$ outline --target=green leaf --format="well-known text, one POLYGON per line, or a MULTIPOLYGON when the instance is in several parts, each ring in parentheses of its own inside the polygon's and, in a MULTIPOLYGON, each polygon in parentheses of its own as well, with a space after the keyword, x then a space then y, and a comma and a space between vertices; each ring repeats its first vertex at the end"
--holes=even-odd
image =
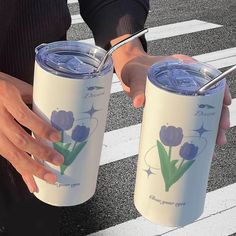
POLYGON ((167 192, 168 191, 170 186, 169 182, 170 180, 170 162, 169 157, 162 143, 157 140, 157 147, 159 155, 161 167, 162 176, 163 176, 165 184, 165 188, 167 192))
POLYGON ((53 147, 54 145, 57 146, 64 147, 64 143, 62 142, 55 142, 57 143, 53 143, 53 147))
POLYGON ((213 109, 215 107, 208 104, 206 104, 206 108, 209 109, 213 109))
POLYGON ((68 143, 58 142, 57 143, 53 143, 53 145, 59 146, 65 149, 69 149, 69 148, 71 144, 72 143, 68 143))
POLYGON ((87 141, 83 142, 76 146, 73 151, 69 152, 70 153, 66 156, 63 164, 67 166, 68 166, 74 161, 85 145, 86 145, 87 141))
POLYGON ((95 86, 95 88, 99 90, 99 89, 103 89, 104 87, 99 86, 95 86))
POLYGON ((66 143, 65 145, 64 143, 64 148, 69 149, 69 148, 71 144, 72 143, 66 143))
POLYGON ((68 166, 63 164, 60 166, 61 173, 63 176, 66 169, 68 166))
POLYGON ((64 156, 64 158, 69 155, 70 151, 69 151, 62 145, 64 144, 59 142, 57 143, 53 143, 53 146, 55 150, 56 150, 64 156))
POLYGON ((184 174, 192 165, 195 161, 196 160, 191 160, 193 161, 188 161, 183 164, 177 171, 176 173, 171 180, 170 185, 172 185, 180 179, 184 174))
POLYGON ((172 160, 170 163, 170 172, 171 176, 174 176, 177 171, 177 167, 175 166, 178 161, 179 160, 172 160))

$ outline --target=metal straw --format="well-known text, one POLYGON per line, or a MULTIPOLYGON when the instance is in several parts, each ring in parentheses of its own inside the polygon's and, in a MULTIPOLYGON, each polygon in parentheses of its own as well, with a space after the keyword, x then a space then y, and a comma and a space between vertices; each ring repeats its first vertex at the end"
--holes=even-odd
POLYGON ((98 66, 96 71, 99 72, 106 61, 109 55, 110 55, 117 49, 127 43, 138 37, 139 37, 144 34, 148 32, 148 29, 144 29, 142 30, 141 30, 133 34, 127 38, 114 45, 105 55, 98 66))
POLYGON ((222 79, 227 75, 235 70, 236 70, 236 65, 234 65, 234 66, 224 72, 207 83, 200 88, 197 92, 197 94, 203 94, 205 91, 206 90, 210 88, 210 87, 214 85, 222 79))

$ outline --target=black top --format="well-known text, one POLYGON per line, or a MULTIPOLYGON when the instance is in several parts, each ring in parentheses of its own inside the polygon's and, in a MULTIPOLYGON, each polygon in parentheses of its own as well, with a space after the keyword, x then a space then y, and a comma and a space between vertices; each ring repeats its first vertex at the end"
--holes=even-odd
MULTIPOLYGON (((32 84, 34 59, 35 55, 34 48, 41 43, 56 41, 65 39, 66 32, 70 26, 71 22, 70 14, 67 5, 67 0, 0 0, 0 71, 4 72, 32 84)), ((110 47, 109 41, 125 33, 133 33, 143 28, 149 9, 149 0, 79 0, 81 15, 92 31, 97 45, 107 49, 110 47)), ((144 47, 146 47, 146 41, 142 40, 144 47)))
MULTIPOLYGON (((67 5, 67 0, 0 0, 0 71, 4 72, 32 84, 35 54, 34 49, 38 44, 61 40, 65 40, 66 32, 70 26, 71 22, 70 14, 67 5)), ((56 233, 54 234, 49 230, 58 230, 56 216, 57 218, 56 208, 51 207, 36 200, 28 191, 21 177, 13 167, 5 159, 0 157, 0 236, 3 229, 2 225, 6 223, 10 227, 7 229, 15 232, 8 235, 30 235, 35 234, 35 227, 38 231, 37 235, 60 235, 56 233), (20 229, 27 230, 31 234, 21 233, 20 229), (24 213, 24 217, 20 216, 24 213)), ((109 41, 126 33, 133 33, 143 28, 147 15, 149 7, 149 0, 79 0, 80 8, 82 16, 94 34, 96 44, 106 49, 109 48, 109 41)), ((144 49, 146 46, 146 41, 142 38, 144 49)))

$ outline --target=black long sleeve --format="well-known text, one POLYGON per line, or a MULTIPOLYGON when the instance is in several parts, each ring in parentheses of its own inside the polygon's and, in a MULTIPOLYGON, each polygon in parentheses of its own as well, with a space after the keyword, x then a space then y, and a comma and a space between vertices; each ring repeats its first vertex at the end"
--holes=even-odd
MULTIPOLYGON (((67 5, 67 0, 0 0, 0 71, 11 75, 32 84, 35 53, 34 51, 36 46, 42 43, 63 40, 70 25, 71 21, 70 14, 67 5)), ((86 22, 92 30, 97 44, 105 48, 109 48, 109 41, 123 34, 135 32, 143 27, 148 13, 149 5, 148 0, 80 0, 81 13, 86 22)), ((4 206, 11 222, 12 219, 9 208, 18 212, 16 207, 17 203, 30 196, 27 189, 20 176, 14 168, 5 159, 0 157, 0 224, 3 216, 5 219, 4 206)), ((32 208, 36 213, 45 208, 44 206, 38 206, 39 210, 32 208)), ((51 222, 46 216, 45 221, 47 226, 51 222)), ((143 37, 142 42, 145 48, 145 41, 143 37)), ((51 209, 47 210, 49 217, 51 209)), ((28 214, 34 220, 38 219, 30 215, 28 214)), ((24 222, 30 222, 30 221, 24 218, 24 222)))
MULTIPOLYGON (((41 43, 56 41, 64 39, 71 22, 70 15, 67 5, 67 0, 0 0, 0 71, 4 72, 32 84, 34 63, 34 48, 41 43)), ((104 48, 108 49, 110 40, 127 33, 132 33, 143 28, 148 13, 149 5, 149 0, 79 0, 81 13, 85 21, 91 29, 95 38, 96 44, 104 48)), ((146 42, 143 36, 141 39, 144 48, 146 48, 146 42)))
MULTIPOLYGON (((79 0, 80 3, 81 15, 85 21, 92 31, 95 39, 96 44, 106 49, 110 46, 109 42, 113 39, 121 35, 128 33, 133 33, 143 28, 146 20, 149 9, 149 0, 95 0, 91 1, 85 0, 79 0)), ((141 41, 146 50, 146 40, 142 36, 141 41)))
POLYGON ((35 55, 34 50, 37 45, 48 42, 56 41, 64 37, 65 39, 66 32, 70 26, 71 20, 69 11, 67 7, 67 0, 0 0, 0 71, 4 72, 30 83, 32 83, 34 65, 34 59, 35 55))

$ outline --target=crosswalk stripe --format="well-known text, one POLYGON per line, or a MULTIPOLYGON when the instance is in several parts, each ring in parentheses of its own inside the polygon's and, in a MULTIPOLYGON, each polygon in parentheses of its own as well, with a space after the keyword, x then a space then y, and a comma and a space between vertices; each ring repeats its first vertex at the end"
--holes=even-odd
POLYGON ((230 48, 213 52, 196 56, 194 57, 195 59, 205 63, 211 64, 213 66, 217 68, 222 68, 234 65, 235 63, 236 65, 236 47, 232 47, 234 48, 230 48))
POLYGON ((156 235, 177 236, 189 235, 193 236, 204 235, 209 235, 219 236, 233 234, 236 230, 236 197, 235 199, 236 191, 236 184, 232 184, 214 191, 207 193, 204 211, 201 217, 193 223, 181 228, 162 226, 153 224, 147 220, 142 217, 140 217, 106 229, 89 235, 90 236, 128 236, 132 235, 143 236, 152 236, 156 235))
POLYGON ((67 3, 68 4, 78 3, 78 0, 68 0, 67 3))
POLYGON ((109 163, 129 157, 135 155, 137 155, 139 142, 141 124, 136 124, 138 125, 135 125, 119 129, 110 131, 105 133, 104 136, 102 152, 101 156, 100 165, 103 165, 109 163))
POLYGON ((83 23, 84 21, 80 14, 76 15, 72 15, 71 17, 72 21, 72 25, 73 24, 83 23))
MULTIPOLYGON (((202 31, 217 28, 222 27, 222 25, 216 24, 194 19, 194 20, 185 21, 181 22, 154 27, 149 28, 149 32, 146 34, 146 38, 148 42, 160 39, 172 37, 179 35, 181 35, 202 31)), ((83 42, 94 44, 94 40, 95 39, 91 38, 90 39, 80 40, 83 42)))
POLYGON ((187 34, 211 29, 215 28, 222 27, 222 25, 215 24, 195 19, 196 20, 192 20, 181 22, 155 27, 149 28, 149 31, 146 36, 147 41, 151 41, 160 39, 167 38, 179 35, 187 34))
MULTIPOLYGON (((215 67, 216 68, 222 68, 234 65, 235 63, 236 65, 236 47, 232 48, 226 49, 225 50, 221 50, 209 53, 194 56, 192 57, 201 62, 209 64, 215 67)), ((123 90, 121 85, 116 75, 114 73, 112 81, 111 93, 119 92, 123 90)))

